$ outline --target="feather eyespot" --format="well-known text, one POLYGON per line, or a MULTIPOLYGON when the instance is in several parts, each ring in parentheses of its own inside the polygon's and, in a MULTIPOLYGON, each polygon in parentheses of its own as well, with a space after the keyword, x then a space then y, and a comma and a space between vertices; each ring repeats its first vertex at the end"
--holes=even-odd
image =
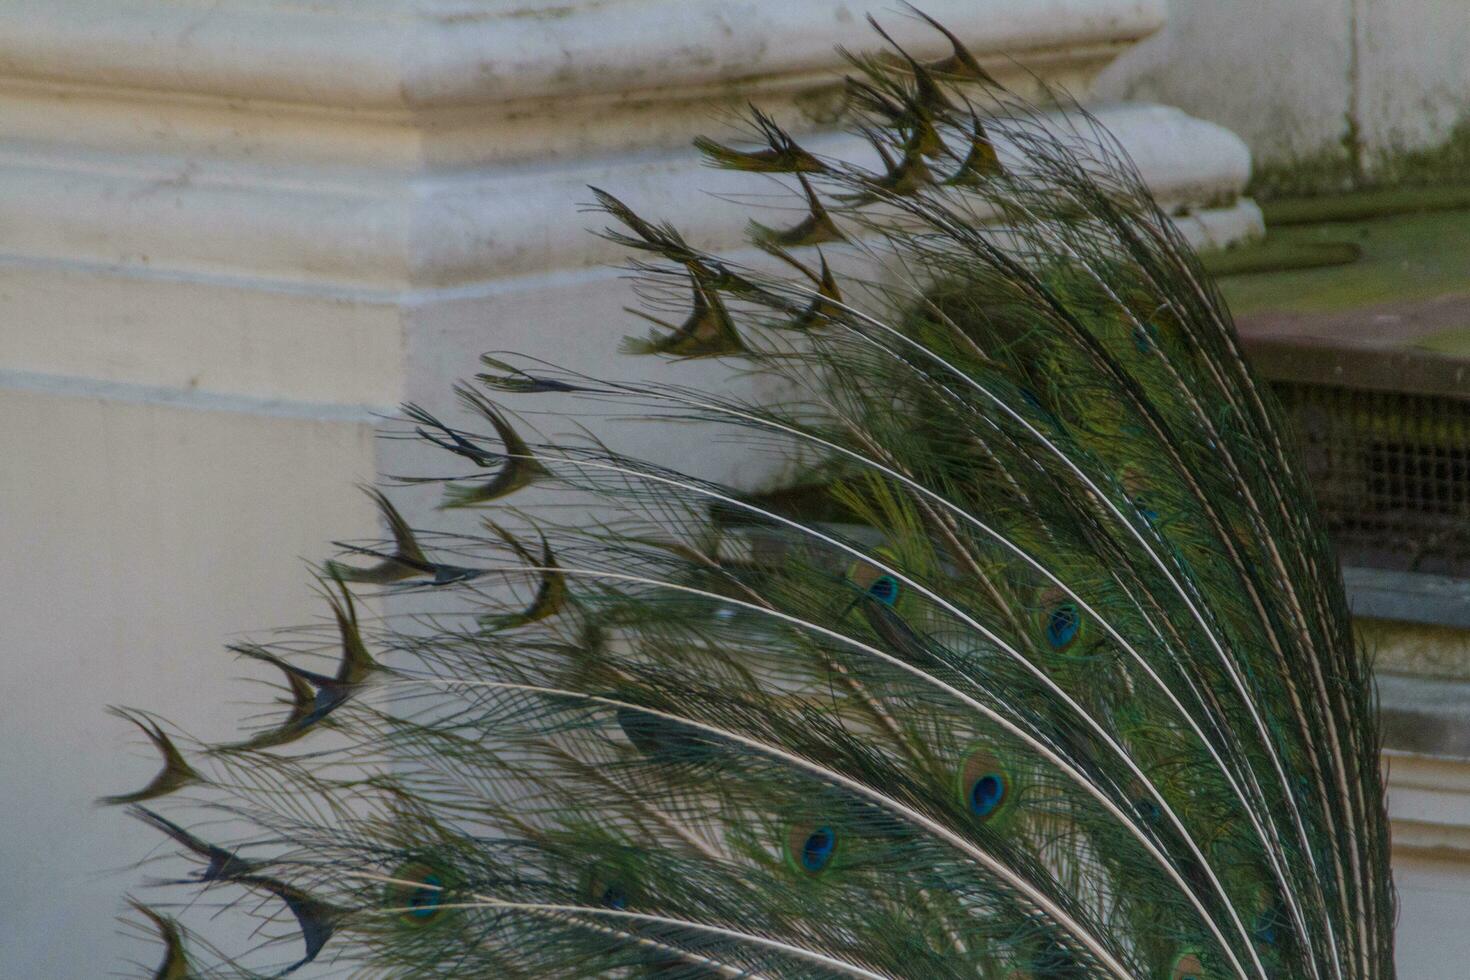
POLYGON ((1046 613, 1045 635, 1048 645, 1055 650, 1065 650, 1072 646, 1082 633, 1082 615, 1076 604, 1071 602, 1061 602, 1051 607, 1046 613))
POLYGON ((971 817, 980 822, 988 822, 1006 810, 1013 795, 1013 778, 994 753, 983 747, 970 753, 960 770, 957 785, 959 800, 971 817))
POLYGON ((1267 945, 1276 945, 1278 941, 1278 917, 1274 909, 1269 909, 1257 915, 1253 928, 1253 935, 1259 941, 1267 945))
POLYGON ((801 864, 807 871, 816 872, 823 870, 829 863, 836 847, 836 837, 831 828, 822 827, 813 831, 803 843, 801 854, 801 864))
POLYGON ((409 909, 408 915, 418 919, 430 918, 436 915, 442 902, 442 883, 437 875, 427 875, 421 886, 412 891, 408 898, 407 905, 409 909))
POLYGON ((386 904, 399 912, 399 919, 409 925, 418 926, 425 925, 439 918, 444 911, 445 894, 451 883, 450 876, 435 866, 419 861, 413 861, 400 866, 389 875, 393 880, 385 885, 384 898, 386 904))
POLYGON ((1176 961, 1170 975, 1170 980, 1207 980, 1202 963, 1198 955, 1193 953, 1182 954, 1176 961))
POLYGON ((988 773, 973 783, 968 795, 971 812, 982 818, 988 817, 1003 803, 1006 792, 1006 783, 1002 773, 988 773))
POLYGON ((1105 651, 1106 645, 1093 628, 1083 599, 1058 587, 1049 587, 1040 591, 1035 600, 1033 617, 1035 642, 1041 653, 1076 658, 1092 658, 1105 651))
POLYGON ((830 867, 838 849, 839 837, 835 828, 828 824, 801 823, 791 826, 786 836, 787 861, 797 870, 809 875, 819 875, 830 867))
POLYGON ((885 605, 892 607, 898 599, 900 588, 897 579, 890 575, 882 575, 867 587, 867 594, 885 605))
POLYGON ((1279 900, 1271 889, 1263 886, 1258 893, 1257 911, 1252 924, 1252 935, 1257 941, 1269 946, 1276 946, 1281 941, 1283 929, 1287 924, 1286 915, 1279 900))
POLYGON ((612 865, 595 867, 588 873, 583 885, 583 900, 591 905, 616 911, 623 911, 636 902, 637 884, 635 878, 622 869, 612 865))
POLYGON ((604 888, 599 899, 600 904, 610 909, 623 910, 628 907, 628 897, 626 889, 619 882, 614 882, 604 888))
POLYGON ((1121 475, 1121 482, 1128 495, 1128 499, 1138 515, 1147 523, 1154 524, 1159 520, 1159 514, 1148 486, 1147 482, 1138 470, 1130 466, 1124 469, 1121 475))
POLYGON ((1138 325, 1133 332, 1133 342, 1137 351, 1142 354, 1148 354, 1153 352, 1157 338, 1157 328, 1151 323, 1138 325))
POLYGON ((899 600, 902 590, 899 580, 895 575, 881 571, 878 567, 864 562, 857 562, 848 570, 848 580, 863 592, 864 598, 870 598, 886 606, 894 607, 899 600))

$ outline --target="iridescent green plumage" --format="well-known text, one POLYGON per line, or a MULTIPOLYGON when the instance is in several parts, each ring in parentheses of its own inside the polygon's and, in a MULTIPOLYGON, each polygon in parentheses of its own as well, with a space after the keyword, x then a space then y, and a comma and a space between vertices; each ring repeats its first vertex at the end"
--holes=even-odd
MULTIPOLYGON (((333 565, 338 577, 393 587, 400 605, 431 589, 447 600, 413 622, 358 620, 349 595, 334 601, 340 676, 299 673, 318 690, 311 713, 297 689, 286 728, 202 753, 169 802, 203 802, 254 827, 249 871, 206 880, 279 896, 299 919, 310 959, 332 956, 395 976, 998 978, 1390 978, 1393 908, 1370 676, 1352 636, 1337 570, 1272 403, 1245 365, 1227 313, 1195 258, 1107 136, 1081 110, 1043 114, 996 86, 957 41, 954 57, 930 67, 911 57, 858 59, 858 130, 889 158, 875 170, 815 154, 761 115, 764 150, 700 143, 717 166, 792 176, 811 217, 789 237, 756 227, 759 263, 712 256, 599 191, 652 287, 691 298, 685 326, 636 348, 678 357, 733 357, 790 393, 784 404, 752 403, 675 386, 605 381, 497 355, 461 398, 493 431, 462 430, 415 407, 410 421, 466 468, 446 489, 446 506, 487 508, 480 533, 417 534, 381 499, 395 539, 368 570, 333 565), (594 441, 543 445, 517 434, 490 394, 559 398, 722 426, 793 461, 794 487, 755 496, 621 455, 594 441), (520 516, 499 500, 534 483, 594 502, 587 518, 538 517, 539 549, 501 523, 520 516)), ((154 818, 193 854, 230 868, 233 851, 154 818)), ((285 648, 241 648, 294 676, 285 648)))

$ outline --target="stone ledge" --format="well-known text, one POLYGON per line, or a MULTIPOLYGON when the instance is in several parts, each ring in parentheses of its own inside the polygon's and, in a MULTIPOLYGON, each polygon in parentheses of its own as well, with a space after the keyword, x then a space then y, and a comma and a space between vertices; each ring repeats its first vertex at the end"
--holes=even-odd
POLYGON ((1461 759, 1470 768, 1470 682, 1404 674, 1380 673, 1377 677, 1386 748, 1392 751, 1418 755, 1461 759))
POLYGON ((1457 630, 1470 630, 1470 581, 1450 576, 1367 568, 1343 567, 1343 575, 1351 611, 1355 617, 1399 623, 1414 623, 1457 630))
POLYGON ((1470 860, 1470 683, 1404 675, 1379 674, 1378 683, 1385 740, 1384 762, 1388 777, 1389 805, 1395 851, 1418 851, 1438 857, 1470 860))
MULTIPOLYGON (((688 150, 673 154, 630 154, 534 167, 484 169, 463 173, 416 176, 324 170, 315 181, 266 167, 214 166, 172 157, 113 158, 15 152, 0 154, 0 227, 5 228, 3 250, 12 259, 86 262, 131 269, 137 274, 236 279, 263 288, 349 289, 380 298, 411 289, 455 288, 499 278, 616 261, 623 251, 586 232, 603 221, 579 212, 576 204, 590 200, 589 181, 610 188, 650 217, 676 215, 691 240, 714 249, 741 242, 748 210, 716 195, 761 193, 759 180, 710 169, 688 150)), ((1249 155, 1241 140, 1222 128, 1165 107, 1123 104, 1099 108, 1097 115, 1119 140, 1165 208, 1182 213, 1232 207, 1249 174, 1249 155)), ((843 134, 813 137, 813 150, 853 160, 868 151, 861 141, 843 134)), ((1237 209, 1236 227, 1259 227, 1254 217, 1237 209)))
POLYGON ((258 417, 342 424, 361 424, 376 429, 399 411, 395 405, 354 405, 250 396, 171 386, 156 386, 79 377, 49 375, 0 368, 0 392, 20 392, 87 401, 101 401, 113 404, 146 405, 190 411, 220 412, 258 417))
POLYGON ((1421 755, 1390 750, 1385 753, 1385 766, 1388 776, 1388 794, 1393 846, 1396 853, 1413 852, 1462 861, 1470 860, 1470 761, 1421 755))
MULTIPOLYGON (((322 0, 309 4, 285 0, 207 6, 155 0, 11 0, 0 7, 0 76, 60 83, 359 109, 414 109, 625 93, 656 93, 662 99, 696 88, 774 76, 804 76, 836 65, 833 45, 872 48, 875 39, 862 14, 878 5, 845 0, 728 0, 716 4, 683 0, 575 0, 555 6, 379 0, 322 0)), ((1136 41, 1162 27, 1167 9, 1163 0, 929 0, 924 9, 988 56, 1014 56, 1028 51, 1136 41)), ((916 18, 890 15, 883 19, 899 40, 925 55, 944 54, 945 42, 916 18)))

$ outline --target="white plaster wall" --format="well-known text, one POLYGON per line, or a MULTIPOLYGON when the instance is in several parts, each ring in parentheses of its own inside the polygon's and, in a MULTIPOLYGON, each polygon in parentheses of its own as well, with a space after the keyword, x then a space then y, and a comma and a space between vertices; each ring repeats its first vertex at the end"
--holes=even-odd
POLYGON ((1461 854, 1394 854, 1395 879, 1399 900, 1399 924, 1395 937, 1398 980, 1442 980, 1465 975, 1466 964, 1470 962, 1470 912, 1470 865, 1461 854))
MULTIPOLYGON (((451 417, 460 413, 450 382, 474 374, 482 353, 499 349, 539 357, 595 376, 634 382, 647 379, 713 392, 731 391, 732 364, 715 360, 672 361, 618 354, 625 335, 644 336, 652 326, 623 311, 639 302, 623 269, 598 267, 503 282, 479 294, 424 306, 409 312, 405 398, 451 417)), ((747 451, 729 439, 711 439, 714 427, 693 424, 663 425, 633 419, 615 420, 586 413, 598 411, 592 403, 549 394, 508 398, 507 407, 525 414, 525 423, 556 439, 577 438, 576 425, 585 425, 617 451, 719 481, 753 488, 772 479, 773 460, 752 460, 747 451), (576 412, 577 418, 558 418, 558 412, 576 412)), ((739 383, 739 394, 756 399, 775 396, 768 379, 751 378, 739 383)), ((422 460, 419 467, 441 472, 445 455, 432 449, 402 458, 422 460)), ((388 443, 382 449, 395 457, 407 447, 388 443)), ((441 514, 428 519, 441 524, 455 515, 441 514)), ((485 427, 468 417, 466 426, 485 427)), ((534 487, 521 496, 534 497, 534 487)))
POLYGON ((1460 0, 1359 0, 1359 115, 1363 138, 1371 157, 1432 146, 1442 141, 1458 123, 1470 124, 1470 4, 1460 0))
POLYGON ((8 980, 88 980, 124 969, 126 953, 156 964, 157 945, 125 941, 118 933, 119 892, 138 876, 123 869, 146 854, 135 821, 93 808, 95 796, 137 789, 157 771, 157 756, 131 726, 102 712, 107 703, 158 707, 190 731, 219 739, 234 731, 242 697, 261 698, 261 688, 246 688, 233 678, 253 674, 224 652, 223 642, 270 622, 311 622, 324 614, 308 592, 302 559, 321 557, 325 537, 370 531, 375 515, 348 484, 377 472, 370 426, 119 400, 106 390, 94 395, 0 386, 0 690, 0 975, 8 980))
MULTIPOLYGON (((371 407, 393 406, 399 399, 403 315, 391 297, 354 295, 326 289, 288 290, 258 281, 221 281, 198 275, 153 275, 83 258, 60 260, 14 255, 17 236, 0 221, 0 371, 148 387, 198 398, 235 399, 236 408, 265 411, 276 401, 296 402, 299 410, 364 418, 371 407)), ((0 176, 0 197, 17 191, 0 176)), ((182 209, 191 203, 175 196, 171 206, 182 209)))
POLYGON ((1163 30, 1127 53, 1101 74, 1097 85, 1104 96, 1146 99, 1180 107, 1191 114, 1220 123, 1245 138, 1257 158, 1273 159, 1306 154, 1324 146, 1334 146, 1343 136, 1349 103, 1350 18, 1347 0, 1170 0, 1170 18, 1163 30))
POLYGON ((1106 70, 1098 81, 1098 92, 1109 97, 1150 99, 1178 106, 1199 117, 1220 122, 1246 139, 1259 163, 1280 164, 1323 156, 1350 157, 1344 141, 1357 142, 1363 168, 1369 173, 1395 152, 1439 145, 1459 122, 1470 118, 1470 5, 1460 0, 1171 0, 1170 18, 1163 31, 1131 50, 1106 70))

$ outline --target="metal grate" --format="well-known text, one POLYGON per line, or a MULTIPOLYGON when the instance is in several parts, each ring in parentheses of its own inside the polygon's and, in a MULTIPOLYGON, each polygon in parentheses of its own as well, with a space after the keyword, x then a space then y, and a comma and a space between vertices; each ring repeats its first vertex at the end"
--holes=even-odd
POLYGON ((1274 386, 1295 429, 1325 522, 1344 565, 1470 578, 1470 401, 1442 395, 1362 389, 1338 385, 1277 381, 1274 386))
POLYGON ((1275 337, 1255 337, 1250 344, 1253 359, 1278 393, 1300 446, 1325 522, 1340 555, 1349 602, 1356 616, 1470 629, 1470 360, 1399 347, 1388 348, 1275 337))

